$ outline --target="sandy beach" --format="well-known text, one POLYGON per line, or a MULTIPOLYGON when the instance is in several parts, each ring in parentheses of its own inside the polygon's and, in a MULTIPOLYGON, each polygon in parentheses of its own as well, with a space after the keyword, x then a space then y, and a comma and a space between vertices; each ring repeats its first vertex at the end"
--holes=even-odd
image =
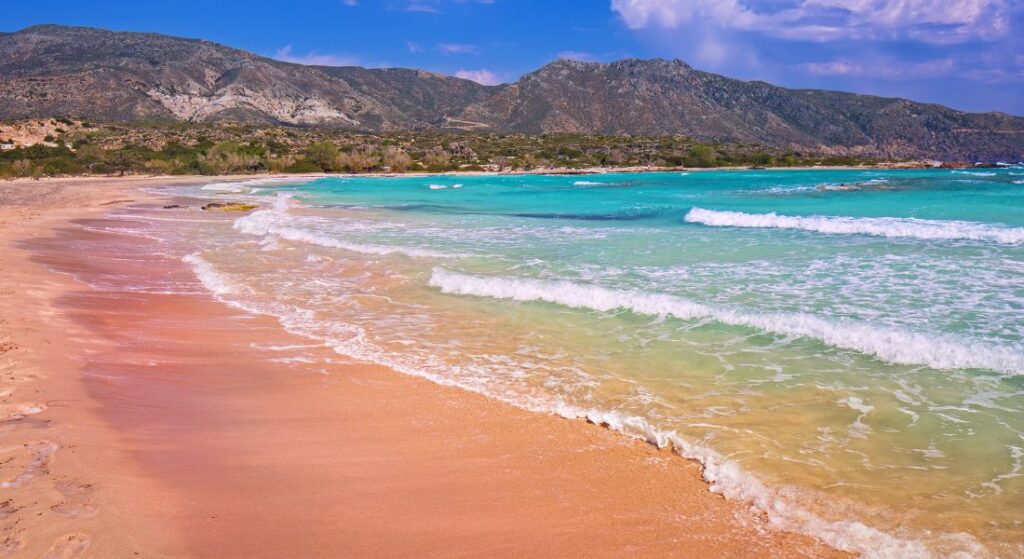
POLYGON ((593 424, 523 411, 478 395, 363 363, 339 361, 332 351, 285 332, 275 320, 227 307, 206 294, 157 293, 134 289, 169 279, 196 283, 191 269, 137 237, 96 233, 88 225, 102 222, 111 209, 164 202, 136 187, 226 179, 208 178, 98 179, 0 183, 0 360, 3 424, 0 428, 0 477, 5 493, 0 508, 0 556, 23 557, 706 557, 824 557, 842 555, 807 537, 772 531, 756 512, 710 492, 697 464, 593 424), (324 367, 281 359, 283 346, 323 353, 324 367))

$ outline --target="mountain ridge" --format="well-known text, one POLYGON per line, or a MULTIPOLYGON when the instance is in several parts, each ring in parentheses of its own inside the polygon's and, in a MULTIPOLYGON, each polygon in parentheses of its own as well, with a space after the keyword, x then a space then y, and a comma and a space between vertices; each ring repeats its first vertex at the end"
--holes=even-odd
POLYGON ((745 81, 698 70, 679 60, 627 59, 606 63, 559 59, 521 77, 514 83, 491 86, 418 69, 309 66, 280 61, 201 39, 46 24, 0 34, 0 102, 0 120, 70 116, 115 121, 169 120, 210 122, 233 121, 328 127, 377 132, 455 128, 488 132, 536 134, 567 132, 589 134, 650 135, 686 135, 701 140, 759 144, 786 149, 864 156, 994 160, 1024 160, 1024 118, 997 112, 965 113, 938 104, 825 90, 785 88, 761 81, 745 81))

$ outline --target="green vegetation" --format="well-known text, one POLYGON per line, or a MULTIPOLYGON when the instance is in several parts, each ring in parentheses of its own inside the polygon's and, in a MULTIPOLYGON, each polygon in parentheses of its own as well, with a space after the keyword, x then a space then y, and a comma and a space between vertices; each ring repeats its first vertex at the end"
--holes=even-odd
POLYGON ((42 144, 0 151, 0 178, 88 174, 193 174, 308 173, 323 172, 346 173, 391 172, 505 171, 560 168, 569 170, 593 167, 684 167, 852 165, 877 163, 867 159, 782 151, 758 145, 697 142, 685 136, 612 136, 565 134, 546 134, 537 136, 441 131, 374 134, 325 129, 233 124, 197 124, 173 123, 123 124, 85 123, 59 118, 60 127, 42 144))

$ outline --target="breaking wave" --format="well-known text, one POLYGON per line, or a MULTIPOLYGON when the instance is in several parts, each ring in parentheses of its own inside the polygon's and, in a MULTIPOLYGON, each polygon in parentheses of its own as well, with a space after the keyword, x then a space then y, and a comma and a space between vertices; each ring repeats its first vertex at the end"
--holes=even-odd
MULTIPOLYGON (((935 556, 926 544, 915 539, 898 537, 854 520, 836 521, 826 520, 791 502, 784 493, 766 485, 736 462, 721 455, 708 447, 690 442, 676 431, 657 427, 646 418, 617 411, 573 405, 557 398, 544 402, 524 400, 513 395, 488 389, 488 385, 456 380, 431 369, 413 366, 370 344, 359 329, 327 327, 327 331, 342 330, 345 335, 339 338, 324 334, 309 312, 294 308, 284 309, 281 305, 246 303, 233 296, 241 293, 236 286, 196 252, 182 259, 191 266, 203 285, 221 302, 251 313, 276 317, 287 331, 321 342, 340 354, 383 365, 407 375, 421 377, 441 385, 452 386, 485 395, 529 411, 555 414, 570 419, 582 419, 662 448, 670 449, 684 458, 695 460, 701 464, 702 475, 710 490, 729 499, 749 504, 767 514, 770 525, 778 529, 810 535, 837 549, 860 554, 867 559, 928 559, 935 556)), ((979 544, 965 533, 955 544, 967 554, 978 549, 979 544)), ((468 277, 436 269, 435 276, 468 277)))
POLYGON ((923 365, 937 369, 985 369, 1013 375, 1024 375, 1024 347, 990 343, 944 334, 923 333, 900 328, 885 327, 849 320, 827 320, 805 313, 758 313, 703 304, 672 295, 634 290, 622 290, 565 281, 534 280, 525 278, 473 276, 435 267, 428 284, 448 294, 480 296, 521 301, 539 301, 599 311, 628 310, 639 314, 674 317, 685 320, 710 319, 726 324, 752 328, 783 335, 810 338, 834 347, 858 351, 891 363, 909 365, 923 365))
POLYGON ((343 240, 314 228, 301 227, 300 218, 294 218, 287 213, 292 199, 285 194, 275 199, 274 209, 257 211, 234 221, 233 228, 242 233, 260 236, 273 235, 289 241, 306 243, 328 248, 336 248, 364 254, 385 256, 395 254, 401 254, 409 257, 432 258, 460 258, 468 255, 441 252, 423 248, 392 245, 380 245, 360 243, 343 240))
POLYGON ((262 178, 231 182, 210 183, 202 186, 200 190, 234 193, 241 193, 248 192, 253 189, 250 187, 280 184, 297 184, 307 182, 313 179, 306 177, 296 176, 298 177, 280 177, 262 178))
POLYGON ((859 234, 892 238, 913 238, 927 240, 967 240, 997 242, 1003 244, 1024 244, 1024 228, 996 226, 982 223, 963 221, 948 221, 890 217, 870 218, 835 216, 785 216, 774 213, 756 214, 732 211, 717 211, 694 207, 685 216, 684 221, 716 227, 768 228, 803 230, 828 234, 859 234))

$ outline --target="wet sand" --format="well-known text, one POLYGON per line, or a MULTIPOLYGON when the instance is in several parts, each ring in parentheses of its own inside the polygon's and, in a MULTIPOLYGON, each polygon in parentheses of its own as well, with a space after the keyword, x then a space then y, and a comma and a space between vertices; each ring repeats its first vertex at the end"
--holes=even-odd
POLYGON ((111 208, 160 201, 131 189, 135 182, 114 180, 0 185, 0 372, 4 420, 0 427, 0 482, 8 482, 0 508, 0 554, 18 557, 451 557, 483 556, 608 557, 826 557, 840 554, 808 538, 770 531, 753 511, 709 492, 697 464, 595 425, 523 411, 476 395, 366 364, 346 362, 326 349, 303 347, 316 363, 290 362, 287 346, 308 346, 310 341, 285 333, 274 320, 233 309, 204 294, 141 293, 125 290, 171 279, 198 285, 190 269, 143 238, 94 232, 111 208))

